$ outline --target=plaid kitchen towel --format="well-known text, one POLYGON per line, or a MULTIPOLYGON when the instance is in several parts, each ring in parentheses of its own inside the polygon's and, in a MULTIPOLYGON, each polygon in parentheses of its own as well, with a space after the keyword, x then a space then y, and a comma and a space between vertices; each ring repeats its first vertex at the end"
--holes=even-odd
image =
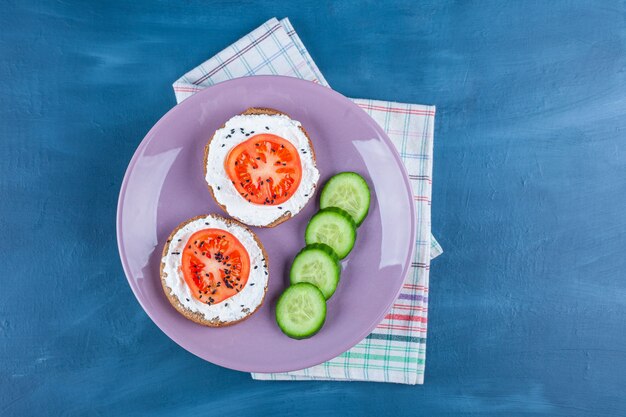
MULTIPOLYGON (((368 337, 347 352, 325 363, 299 371, 275 374, 252 374, 253 378, 267 380, 308 380, 312 379, 373 381, 418 384, 423 383, 425 363, 429 274, 430 260, 442 253, 442 249, 431 234, 431 207, 433 138, 435 107, 431 106, 372 100, 354 99, 353 101, 381 125, 397 148, 405 165, 411 181, 418 221, 417 234, 417 248, 411 270, 395 303, 385 318, 368 337)), ((206 87, 233 78, 256 75, 274 75, 293 76, 329 86, 288 20, 273 18, 219 53, 184 75, 173 84, 176 100, 180 102, 206 87)))

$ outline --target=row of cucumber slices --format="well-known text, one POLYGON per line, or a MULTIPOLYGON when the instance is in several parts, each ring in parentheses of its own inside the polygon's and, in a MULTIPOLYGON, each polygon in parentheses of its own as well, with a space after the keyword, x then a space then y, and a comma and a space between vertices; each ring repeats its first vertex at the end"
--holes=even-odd
POLYGON ((356 240, 356 230, 368 214, 370 202, 370 190, 365 180, 359 175, 353 172, 343 172, 334 176, 325 184, 320 197, 320 210, 310 219, 305 232, 306 246, 296 255, 290 270, 290 285, 279 298, 276 309, 276 319, 280 328, 287 336, 297 339, 304 339, 312 336, 320 330, 326 319, 326 302, 334 293, 340 280, 341 270, 340 260, 346 257, 352 249, 356 240))

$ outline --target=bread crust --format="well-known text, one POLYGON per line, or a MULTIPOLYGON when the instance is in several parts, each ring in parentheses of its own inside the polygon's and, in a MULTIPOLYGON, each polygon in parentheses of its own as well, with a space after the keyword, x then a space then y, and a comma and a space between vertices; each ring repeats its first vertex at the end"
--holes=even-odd
POLYGON ((160 274, 162 287, 167 298, 171 305, 182 315, 186 318, 199 324, 210 327, 223 327, 236 324, 248 318, 256 312, 263 304, 267 291, 268 286, 266 282, 262 299, 255 309, 247 312, 246 316, 238 320, 228 322, 217 319, 207 320, 202 313, 193 311, 183 306, 177 296, 172 293, 172 289, 167 286, 166 280, 167 274, 164 272, 165 264, 163 260, 165 256, 170 250, 170 245, 176 233, 187 224, 199 219, 209 217, 222 220, 228 225, 237 224, 250 232, 261 250, 269 273, 269 259, 263 245, 256 235, 245 225, 235 220, 226 218, 215 214, 208 214, 194 217, 180 224, 177 228, 173 230, 164 246, 161 259, 160 274))
MULTIPOLYGON (((248 109, 239 115, 284 115, 291 118, 288 114, 275 109, 269 108, 253 107, 248 109)), ((255 225, 255 227, 270 228, 274 227, 286 221, 292 217, 292 213, 288 211, 268 225, 255 225)), ((229 212, 227 207, 220 203, 216 197, 212 186, 207 182, 208 189, 211 196, 218 206, 232 217, 243 223, 243 221, 229 212)), ((205 182, 207 175, 207 166, 210 144, 215 136, 215 132, 205 146, 204 153, 203 168, 205 182)), ((309 142, 309 146, 313 162, 316 166, 316 157, 314 148, 311 140, 308 134, 304 128, 300 125, 300 129, 304 134, 309 142)), ((224 128, 226 124, 224 124, 217 130, 224 128)), ((311 193, 310 201, 314 193, 311 193)), ((317 184, 313 186, 316 188, 317 184)))

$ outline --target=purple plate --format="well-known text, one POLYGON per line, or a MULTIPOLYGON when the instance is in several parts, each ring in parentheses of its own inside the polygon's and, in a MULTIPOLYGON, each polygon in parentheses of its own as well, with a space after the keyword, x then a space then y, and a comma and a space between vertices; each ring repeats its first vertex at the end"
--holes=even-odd
POLYGON ((256 76, 223 82, 199 92, 171 110, 153 127, 138 147, 127 169, 120 192, 117 215, 117 237, 122 264, 131 287, 140 304, 160 329, 183 348, 208 361, 232 369, 257 372, 278 372, 296 370, 316 365, 339 355, 365 338, 384 317, 398 295, 410 265, 415 244, 416 228, 413 201, 408 178, 398 154, 388 137, 374 120, 350 100, 328 88, 310 82, 288 77, 256 76), (250 107, 270 107, 286 112, 305 127, 313 143, 321 176, 320 187, 332 175, 342 171, 354 171, 363 175, 373 189, 369 214, 359 229, 354 249, 343 262, 343 271, 337 291, 329 301, 325 326, 316 336, 305 340, 293 340, 281 333, 274 319, 276 299, 288 284, 288 273, 291 261, 304 244, 304 231, 308 221, 318 208, 318 196, 310 201, 302 212, 285 223, 270 229, 252 228, 262 242, 269 256, 270 280, 264 304, 252 317, 236 325, 222 328, 208 328, 189 321, 172 308, 162 290, 159 274, 160 260, 163 244, 173 229, 182 221, 201 214, 214 213, 226 215, 211 198, 203 177, 203 150, 208 138, 228 119, 250 107))

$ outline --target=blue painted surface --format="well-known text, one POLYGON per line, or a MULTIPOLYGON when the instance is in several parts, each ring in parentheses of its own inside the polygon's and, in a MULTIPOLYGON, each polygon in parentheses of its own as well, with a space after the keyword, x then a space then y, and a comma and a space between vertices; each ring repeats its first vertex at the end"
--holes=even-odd
POLYGON ((344 413, 381 415, 475 415, 626 416, 626 4, 622 1, 585 1, 464 2, 409 1, 342 3, 324 1, 286 2, 92 2, 3 2, 0 17, 0 317, 0 415, 218 415, 307 415, 344 413), (432 267, 426 386, 416 387, 361 383, 270 383, 252 381, 248 375, 212 366, 177 347, 154 326, 135 301, 123 275, 116 249, 114 223, 117 194, 127 162, 144 134, 175 102, 169 84, 180 75, 270 17, 288 15, 330 83, 347 96, 437 104, 433 229, 447 251, 432 267))

